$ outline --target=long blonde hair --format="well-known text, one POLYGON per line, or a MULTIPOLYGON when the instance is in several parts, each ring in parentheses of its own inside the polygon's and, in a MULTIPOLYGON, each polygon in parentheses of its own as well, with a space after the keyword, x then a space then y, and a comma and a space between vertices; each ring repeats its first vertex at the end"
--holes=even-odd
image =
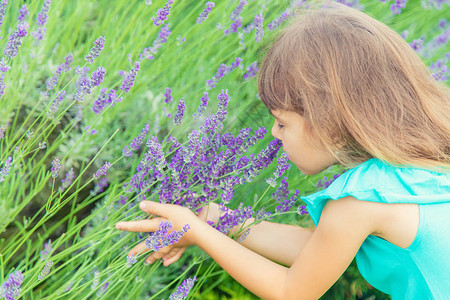
POLYGON ((372 157, 400 166, 413 166, 446 171, 450 170, 450 88, 434 79, 421 59, 409 45, 392 29, 364 13, 335 2, 319 2, 299 11, 296 16, 283 30, 267 52, 261 65, 258 81, 259 96, 270 110, 278 109, 296 112, 305 118, 309 134, 332 153, 340 149, 336 157, 343 166, 352 167, 372 157))

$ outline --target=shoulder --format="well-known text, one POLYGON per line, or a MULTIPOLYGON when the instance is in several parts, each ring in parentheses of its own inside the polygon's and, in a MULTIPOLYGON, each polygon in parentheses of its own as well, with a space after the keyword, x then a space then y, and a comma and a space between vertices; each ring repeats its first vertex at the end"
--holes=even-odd
POLYGON ((347 196, 336 200, 331 200, 327 201, 324 207, 319 223, 320 227, 331 227, 336 228, 342 231, 353 231, 354 233, 365 237, 375 232, 379 229, 383 214, 383 207, 378 203, 358 200, 352 196, 347 196))

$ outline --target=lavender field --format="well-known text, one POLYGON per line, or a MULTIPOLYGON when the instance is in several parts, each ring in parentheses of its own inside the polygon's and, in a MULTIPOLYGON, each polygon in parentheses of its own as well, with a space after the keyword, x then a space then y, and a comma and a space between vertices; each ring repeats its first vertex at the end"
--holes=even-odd
MULTIPOLYGON (((237 233, 230 234, 231 228, 251 218, 308 226, 313 224, 299 198, 327 186, 345 170, 335 166, 318 175, 306 176, 289 163, 279 141, 270 135, 273 119, 259 99, 256 82, 259 64, 277 33, 309 1, 257 0, 186 1, 62 0, 0 0, 0 251, 0 297, 9 299, 257 299, 229 276, 200 249, 191 246, 177 262, 165 267, 159 260, 149 265, 144 263, 149 253, 127 257, 129 250, 142 241, 155 250, 177 240, 184 232, 170 232, 170 223, 154 234, 122 232, 113 227, 119 221, 138 220, 148 217, 137 207, 140 201, 149 200, 182 205, 196 211, 210 203, 220 204, 222 215, 218 222, 210 225, 238 240, 244 239, 249 230, 243 225, 237 233)), ((436 80, 448 85, 448 74, 450 25, 447 19, 450 9, 448 0, 343 0, 338 2, 363 10, 396 30, 419 54, 436 80)), ((368 285, 352 263, 348 270, 322 299, 388 299, 368 285)))

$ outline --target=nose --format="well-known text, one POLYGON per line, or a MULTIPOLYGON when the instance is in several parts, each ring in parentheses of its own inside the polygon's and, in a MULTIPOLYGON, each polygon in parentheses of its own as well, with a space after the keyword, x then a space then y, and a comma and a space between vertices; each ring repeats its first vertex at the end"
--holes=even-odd
POLYGON ((278 139, 280 139, 280 137, 278 135, 278 130, 277 130, 278 128, 276 124, 276 121, 274 121, 274 123, 272 127, 271 132, 272 136, 278 139))

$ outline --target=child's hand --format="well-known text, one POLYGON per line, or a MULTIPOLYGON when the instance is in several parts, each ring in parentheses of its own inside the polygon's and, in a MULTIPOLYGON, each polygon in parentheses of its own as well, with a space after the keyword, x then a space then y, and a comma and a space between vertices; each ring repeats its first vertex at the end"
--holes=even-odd
MULTIPOLYGON (((153 232, 158 230, 159 224, 163 221, 171 221, 174 230, 180 230, 185 224, 189 224, 190 228, 177 243, 162 248, 158 251, 152 253, 147 257, 146 262, 151 263, 162 258, 165 267, 177 261, 185 251, 188 246, 195 245, 195 241, 193 237, 193 230, 195 230, 195 223, 199 221, 210 221, 216 223, 219 217, 219 209, 217 204, 211 203, 207 206, 201 209, 197 216, 192 211, 187 208, 176 205, 168 204, 162 204, 150 201, 142 201, 140 204, 140 209, 150 214, 155 214, 161 216, 156 218, 137 221, 120 222, 115 225, 117 229, 136 232, 153 232)), ((144 241, 135 246, 127 255, 133 256, 150 251, 146 246, 144 241)))

